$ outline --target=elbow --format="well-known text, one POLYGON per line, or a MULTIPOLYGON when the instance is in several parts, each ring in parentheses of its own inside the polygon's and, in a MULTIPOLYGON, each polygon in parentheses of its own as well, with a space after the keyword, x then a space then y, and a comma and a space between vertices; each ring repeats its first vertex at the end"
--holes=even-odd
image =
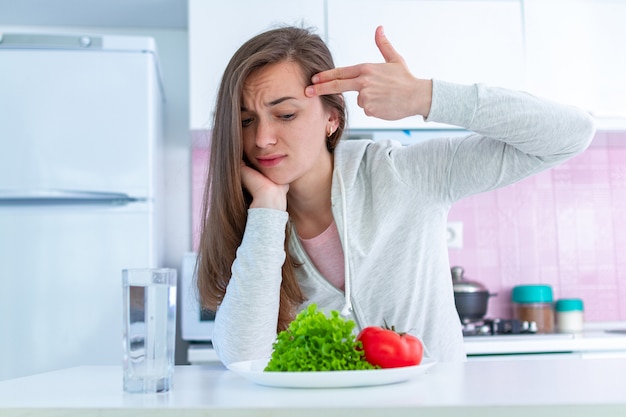
POLYGON ((571 132, 571 141, 567 151, 570 157, 578 155, 584 152, 590 145, 594 137, 596 130, 595 120, 588 114, 581 111, 581 116, 576 121, 572 122, 572 125, 567 127, 567 131, 571 132))
POLYGON ((573 110, 578 113, 570 117, 563 117, 559 123, 553 123, 551 127, 551 134, 553 138, 557 139, 560 144, 558 148, 553 149, 552 155, 547 155, 540 158, 542 161, 554 164, 559 164, 578 155, 583 153, 590 145, 594 137, 596 130, 595 122, 590 115, 577 109, 573 110))
POLYGON ((236 361, 232 358, 231 358, 226 355, 225 356, 220 348, 220 346, 218 342, 217 344, 215 338, 212 343, 214 351, 219 361, 226 367, 227 367, 232 363, 236 361))

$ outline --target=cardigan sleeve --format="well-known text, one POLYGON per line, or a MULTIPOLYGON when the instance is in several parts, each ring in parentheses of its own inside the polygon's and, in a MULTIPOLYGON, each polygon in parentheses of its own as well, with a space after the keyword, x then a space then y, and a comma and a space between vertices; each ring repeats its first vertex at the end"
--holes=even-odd
POLYGON ((433 98, 428 120, 461 127, 471 132, 466 136, 435 139, 409 147, 397 148, 387 155, 398 176, 408 183, 417 180, 423 184, 427 182, 447 200, 452 202, 469 195, 502 187, 559 164, 585 150, 592 140, 595 128, 592 118, 579 109, 536 97, 527 93, 478 84, 465 85, 433 80, 433 98))
POLYGON ((232 267, 232 274, 222 302, 217 309, 212 342, 218 358, 226 365, 238 361, 258 359, 270 356, 276 335, 283 264, 286 256, 284 249, 285 231, 288 215, 285 211, 261 208, 248 210, 248 217, 242 243, 238 249, 232 267))

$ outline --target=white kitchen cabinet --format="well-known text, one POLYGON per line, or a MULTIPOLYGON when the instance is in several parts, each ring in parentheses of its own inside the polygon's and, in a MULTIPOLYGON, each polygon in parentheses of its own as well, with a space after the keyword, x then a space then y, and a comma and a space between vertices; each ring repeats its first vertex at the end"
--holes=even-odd
MULTIPOLYGON (((413 74, 420 78, 432 78, 469 84, 478 82, 517 89, 522 89, 524 80, 522 21, 522 9, 520 1, 507 0, 501 1, 430 0, 328 0, 328 41, 338 67, 367 62, 384 62, 374 42, 375 27, 383 25, 388 38, 396 49, 406 60, 413 74)), ((393 122, 384 121, 366 116, 356 103, 356 93, 347 93, 350 129, 383 128, 399 128, 406 129, 443 126, 424 123, 421 117, 413 117, 393 122)))
POLYGON ((624 22, 626 18, 626 2, 614 0, 525 0, 524 4, 527 57, 528 90, 532 93, 577 106, 589 111, 600 119, 600 128, 606 119, 626 119, 626 26, 624 22))
POLYGON ((319 28, 318 33, 325 38, 325 17, 324 0, 309 0, 305 2, 294 2, 290 0, 268 0, 260 2, 245 0, 211 1, 206 0, 189 0, 188 6, 189 20, 188 30, 189 35, 190 87, 190 129, 210 129, 215 99, 223 71, 234 52, 247 40, 258 33, 276 26, 288 24, 319 28))

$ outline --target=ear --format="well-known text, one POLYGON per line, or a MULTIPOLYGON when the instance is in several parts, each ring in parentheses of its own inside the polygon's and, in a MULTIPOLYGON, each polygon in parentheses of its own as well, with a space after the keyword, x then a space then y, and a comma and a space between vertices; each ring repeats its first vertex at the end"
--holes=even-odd
POLYGON ((337 129, 339 125, 339 117, 338 110, 332 107, 328 113, 327 130, 327 132, 330 131, 334 133, 337 129))

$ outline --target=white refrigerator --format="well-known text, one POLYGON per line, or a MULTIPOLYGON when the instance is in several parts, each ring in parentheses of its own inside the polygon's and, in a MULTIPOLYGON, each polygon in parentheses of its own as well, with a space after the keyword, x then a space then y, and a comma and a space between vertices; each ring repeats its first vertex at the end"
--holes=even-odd
POLYGON ((121 269, 131 267, 161 266, 162 250, 161 222, 163 197, 161 188, 162 86, 154 41, 148 37, 0 34, 0 380, 79 365, 122 364, 122 300, 121 269))

